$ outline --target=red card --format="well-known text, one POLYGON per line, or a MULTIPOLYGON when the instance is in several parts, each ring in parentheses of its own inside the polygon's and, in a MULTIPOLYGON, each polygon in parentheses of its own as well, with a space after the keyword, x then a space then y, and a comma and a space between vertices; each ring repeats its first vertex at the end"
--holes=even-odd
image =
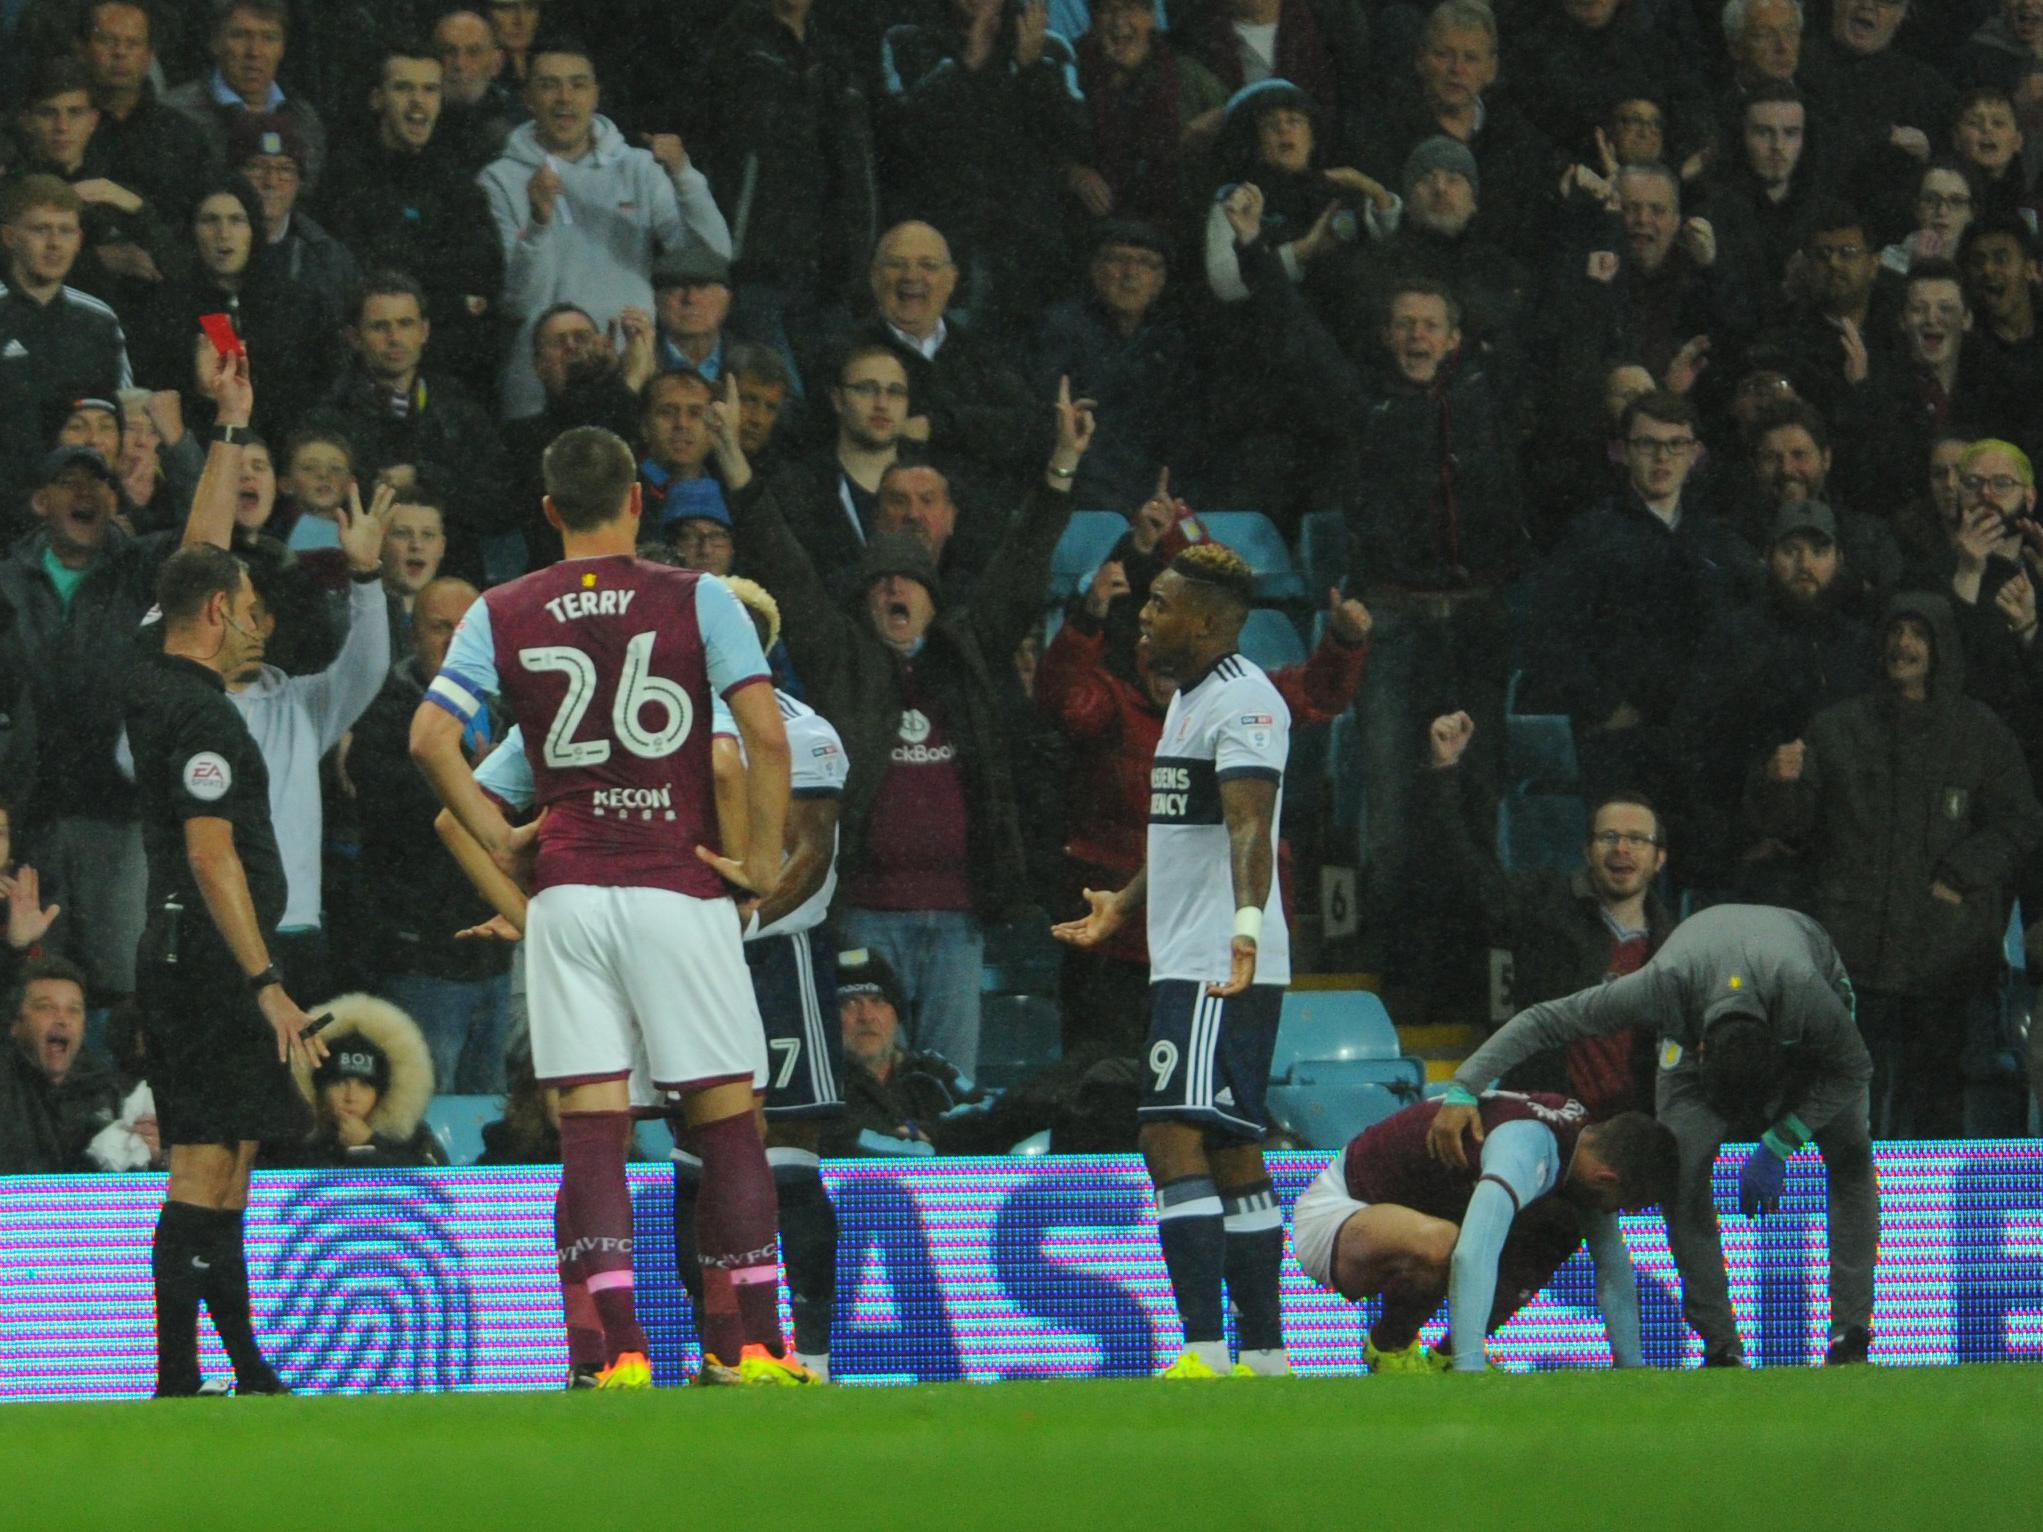
POLYGON ((200 315, 200 322, 203 331, 221 357, 242 356, 246 354, 243 342, 236 332, 230 317, 222 311, 200 315))

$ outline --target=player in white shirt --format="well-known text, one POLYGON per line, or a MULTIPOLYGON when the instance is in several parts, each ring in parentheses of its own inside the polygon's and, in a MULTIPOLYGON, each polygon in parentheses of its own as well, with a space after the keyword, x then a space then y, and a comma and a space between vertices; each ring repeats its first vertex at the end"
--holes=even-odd
POLYGON ((1140 619, 1150 669, 1178 682, 1153 759, 1146 866, 1121 891, 1087 891, 1088 915, 1053 928, 1059 940, 1094 947, 1146 904, 1152 975, 1147 1069, 1140 1144, 1157 1190, 1159 1235, 1185 1332, 1186 1348, 1164 1376, 1187 1379, 1288 1371, 1279 1319, 1282 1218, 1259 1144, 1266 1125, 1263 1101, 1289 969, 1288 934, 1275 874, 1282 779, 1288 753, 1289 710, 1263 671, 1237 653, 1238 634, 1255 598, 1252 572, 1234 552, 1210 542, 1187 549, 1155 580, 1140 619), (1224 1335, 1223 1287, 1237 1310, 1241 1361, 1231 1360, 1224 1335))

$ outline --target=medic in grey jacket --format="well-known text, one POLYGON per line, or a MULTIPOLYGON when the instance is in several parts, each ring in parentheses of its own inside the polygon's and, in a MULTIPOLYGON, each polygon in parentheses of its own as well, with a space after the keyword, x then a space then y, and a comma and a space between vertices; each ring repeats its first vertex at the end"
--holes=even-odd
POLYGON ((1721 905, 1702 910, 1675 928, 1655 956, 1636 972, 1520 1012, 1461 1065, 1428 1137, 1428 1150, 1445 1163, 1464 1162, 1463 1133, 1483 1137, 1474 1102, 1488 1083, 1539 1051, 1631 1026, 1650 1027, 1661 1040, 1656 1115, 1674 1131, 1681 1148, 1682 1184, 1669 1214, 1671 1245, 1684 1284, 1684 1313, 1704 1340, 1706 1361, 1729 1364, 1742 1360, 1742 1348, 1729 1301, 1710 1183, 1710 1166, 1735 1117, 1771 1121, 1740 1172, 1740 1209, 1749 1216, 1778 1207, 1788 1157, 1813 1138, 1822 1150, 1829 1174, 1833 1360, 1864 1360, 1871 1315, 1878 1217, 1869 1128, 1872 1062, 1854 1020, 1852 984, 1827 934, 1809 916, 1769 906, 1721 905), (1747 1074, 1740 1100, 1729 1101, 1706 1061, 1712 1047, 1729 1040, 1721 1025, 1754 1021, 1773 1065, 1757 1079, 1747 1074))

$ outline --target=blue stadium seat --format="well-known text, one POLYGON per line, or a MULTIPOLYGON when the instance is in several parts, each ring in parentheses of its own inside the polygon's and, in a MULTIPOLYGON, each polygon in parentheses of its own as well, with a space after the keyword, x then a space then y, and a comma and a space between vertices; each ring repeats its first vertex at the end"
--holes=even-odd
POLYGON ((443 1095, 432 1098, 424 1119, 453 1165, 472 1165, 483 1151, 481 1128, 487 1123, 499 1120, 503 1114, 502 1098, 492 1095, 443 1095))
POLYGON ((1327 777, 1331 787, 1332 824, 1336 832, 1350 844, 1358 843, 1367 826, 1367 807, 1356 717, 1351 710, 1335 718, 1328 729, 1327 777))
POLYGON ((1584 799, 1574 794, 1536 791, 1522 781, 1506 794, 1498 809, 1496 844, 1498 861, 1507 872, 1544 871, 1570 872, 1581 865, 1586 813, 1584 799))
POLYGON ((1327 589, 1341 584, 1348 571, 1348 539, 1345 519, 1339 511, 1309 513, 1302 519, 1299 537, 1299 563, 1308 586, 1308 598, 1316 603, 1322 600, 1327 589))
POLYGON ((1379 995, 1365 990, 1291 990, 1283 996, 1277 1042, 1272 1064, 1272 1078, 1285 1076, 1296 1063, 1309 1060, 1396 1060, 1403 1053, 1397 1031, 1379 995))
POLYGON ((1061 1057, 1060 1011, 1056 1001, 1037 995, 994 995, 982 999, 980 1056, 974 1083, 989 1088, 1007 1089, 1061 1057))
POLYGON ((1244 655, 1266 671, 1280 669, 1303 662, 1308 654, 1296 628, 1284 613, 1268 608, 1258 608, 1250 612, 1241 634, 1240 649, 1244 655))
POLYGON ((1570 716, 1563 714, 1532 714, 1517 712, 1516 701, 1524 671, 1513 671, 1507 691, 1505 722, 1506 730, 1506 770, 1511 780, 1536 782, 1551 787, 1570 787, 1580 782, 1580 772, 1570 716))
POLYGON ((1053 551, 1049 597, 1055 603, 1078 592, 1128 529, 1128 519, 1118 512, 1104 511, 1076 511, 1053 551))
POLYGON ((1233 512, 1200 512, 1199 519, 1211 538, 1226 545, 1248 562, 1256 576, 1257 595, 1263 599, 1296 600, 1307 597, 1305 582, 1293 563, 1290 547, 1274 523, 1260 512, 1241 511, 1233 512))
POLYGON ((1271 1120, 1315 1149, 1334 1150, 1343 1147, 1351 1137, 1417 1100, 1423 1085, 1423 1068, 1414 1060, 1331 1064, 1310 1078, 1269 1087, 1266 1098, 1271 1120))
POLYGON ((2004 960, 2010 970, 2017 976, 2026 973, 2028 964, 2026 950, 2024 916, 2019 899, 2011 901, 2009 924, 2004 936, 2004 960))

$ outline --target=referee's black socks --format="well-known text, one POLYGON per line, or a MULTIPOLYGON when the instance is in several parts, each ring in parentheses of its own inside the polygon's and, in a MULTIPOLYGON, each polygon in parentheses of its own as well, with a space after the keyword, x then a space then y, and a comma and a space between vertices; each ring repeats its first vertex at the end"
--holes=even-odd
POLYGON ((239 1393, 281 1392, 281 1383, 262 1354, 253 1330, 243 1240, 244 1214, 238 1209, 210 1209, 175 1201, 165 1201, 152 1241, 151 1266, 156 1309, 159 1396, 195 1395, 201 1383, 197 1329, 199 1304, 203 1301, 234 1369, 239 1393))
POLYGON ((252 1326, 248 1275, 244 1246, 245 1216, 241 1209, 220 1209, 207 1212, 211 1223, 211 1257, 202 1294, 215 1328, 234 1368, 237 1393, 273 1393, 282 1391, 280 1380, 263 1356, 252 1326))
POLYGON ((157 1360, 157 1397, 195 1396, 201 1382, 198 1358, 197 1313, 210 1273, 213 1244, 212 1210, 177 1201, 165 1201, 152 1240, 151 1271, 156 1310, 157 1360))

